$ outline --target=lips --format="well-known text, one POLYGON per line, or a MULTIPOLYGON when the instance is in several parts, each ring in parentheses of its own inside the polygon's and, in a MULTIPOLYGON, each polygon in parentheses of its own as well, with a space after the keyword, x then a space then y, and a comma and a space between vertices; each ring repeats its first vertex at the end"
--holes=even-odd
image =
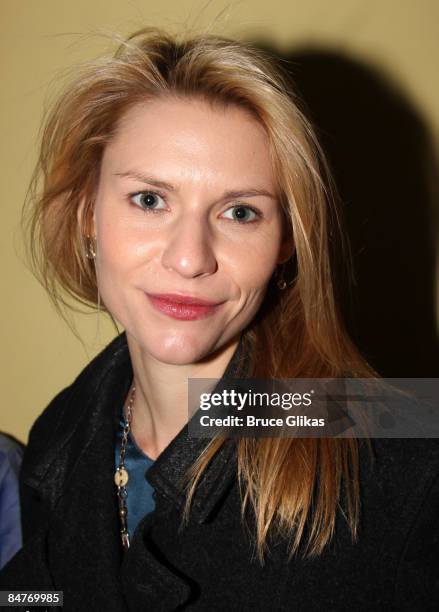
POLYGON ((215 306, 219 304, 219 303, 197 297, 180 294, 174 294, 170 293, 162 294, 155 294, 147 293, 151 297, 169 302, 180 304, 185 304, 197 306, 215 306))
POLYGON ((152 294, 145 294, 155 309, 168 316, 174 319, 183 320, 193 320, 202 319, 213 314, 221 304, 211 302, 204 299, 184 295, 172 294, 162 294, 158 295, 152 294))

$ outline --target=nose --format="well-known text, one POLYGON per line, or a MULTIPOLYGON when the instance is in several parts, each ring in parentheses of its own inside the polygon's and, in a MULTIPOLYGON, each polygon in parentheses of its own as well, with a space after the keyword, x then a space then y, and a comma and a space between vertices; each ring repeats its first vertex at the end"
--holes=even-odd
POLYGON ((162 255, 162 264, 165 269, 170 270, 174 270, 182 276, 186 278, 193 278, 211 274, 215 272, 217 268, 217 260, 214 251, 212 238, 205 223, 198 217, 189 215, 184 219, 180 219, 178 225, 174 227, 169 236, 162 255))

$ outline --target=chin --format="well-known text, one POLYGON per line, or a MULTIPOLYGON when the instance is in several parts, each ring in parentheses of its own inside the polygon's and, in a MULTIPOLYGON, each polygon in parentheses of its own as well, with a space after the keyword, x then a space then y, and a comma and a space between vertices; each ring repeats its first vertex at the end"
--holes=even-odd
POLYGON ((141 351, 150 355, 159 362, 171 365, 188 365, 200 361, 212 352, 215 348, 214 343, 210 342, 205 339, 201 340, 200 336, 195 333, 182 335, 157 334, 152 337, 149 335, 146 339, 140 334, 132 334, 141 351))

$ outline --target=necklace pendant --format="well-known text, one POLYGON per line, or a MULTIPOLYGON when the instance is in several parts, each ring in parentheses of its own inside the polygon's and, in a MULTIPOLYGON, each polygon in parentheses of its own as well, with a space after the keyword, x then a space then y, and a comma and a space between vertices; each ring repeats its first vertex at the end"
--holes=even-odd
POLYGON ((123 530, 121 533, 122 543, 124 550, 128 550, 129 546, 130 546, 129 535, 127 531, 123 530))
POLYGON ((126 485, 129 479, 127 470, 126 469, 122 467, 123 468, 117 468, 117 469, 114 475, 114 481, 116 485, 121 487, 126 485))

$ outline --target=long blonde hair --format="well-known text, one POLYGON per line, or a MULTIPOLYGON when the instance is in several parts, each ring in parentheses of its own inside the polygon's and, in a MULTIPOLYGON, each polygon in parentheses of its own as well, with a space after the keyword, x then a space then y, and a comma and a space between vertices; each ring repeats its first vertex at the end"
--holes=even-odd
MULTIPOLYGON (((267 291, 266 299, 251 325, 242 333, 251 358, 249 377, 266 378, 377 376, 348 337, 335 302, 330 250, 333 245, 344 244, 335 190, 325 158, 310 123, 301 110, 292 83, 278 62, 251 44, 209 34, 181 38, 153 27, 140 30, 121 43, 115 54, 90 63, 58 99, 45 122, 39 159, 31 182, 22 218, 29 232, 30 260, 34 273, 47 290, 59 313, 61 304, 71 306, 63 297, 64 291, 86 305, 96 305, 98 290, 94 266, 84 255, 84 236, 88 230, 78 222, 77 212, 81 199, 86 202, 84 219, 90 218, 103 150, 111 140, 124 113, 137 102, 168 95, 199 97, 213 103, 238 105, 250 110, 267 131, 272 159, 288 231, 293 232, 296 256, 289 261, 295 284, 287 291, 267 291)), ((242 515, 250 502, 255 515, 255 540, 258 557, 263 564, 269 533, 276 533, 291 540, 290 555, 297 551, 304 538, 306 521, 311 520, 305 554, 319 555, 332 538, 343 484, 347 502, 346 519, 355 541, 359 519, 359 452, 357 439, 314 438, 241 438, 237 444, 237 471, 242 500, 242 515)), ((188 519, 195 488, 206 466, 225 441, 222 437, 213 438, 187 474, 187 499, 182 519, 188 519)))

